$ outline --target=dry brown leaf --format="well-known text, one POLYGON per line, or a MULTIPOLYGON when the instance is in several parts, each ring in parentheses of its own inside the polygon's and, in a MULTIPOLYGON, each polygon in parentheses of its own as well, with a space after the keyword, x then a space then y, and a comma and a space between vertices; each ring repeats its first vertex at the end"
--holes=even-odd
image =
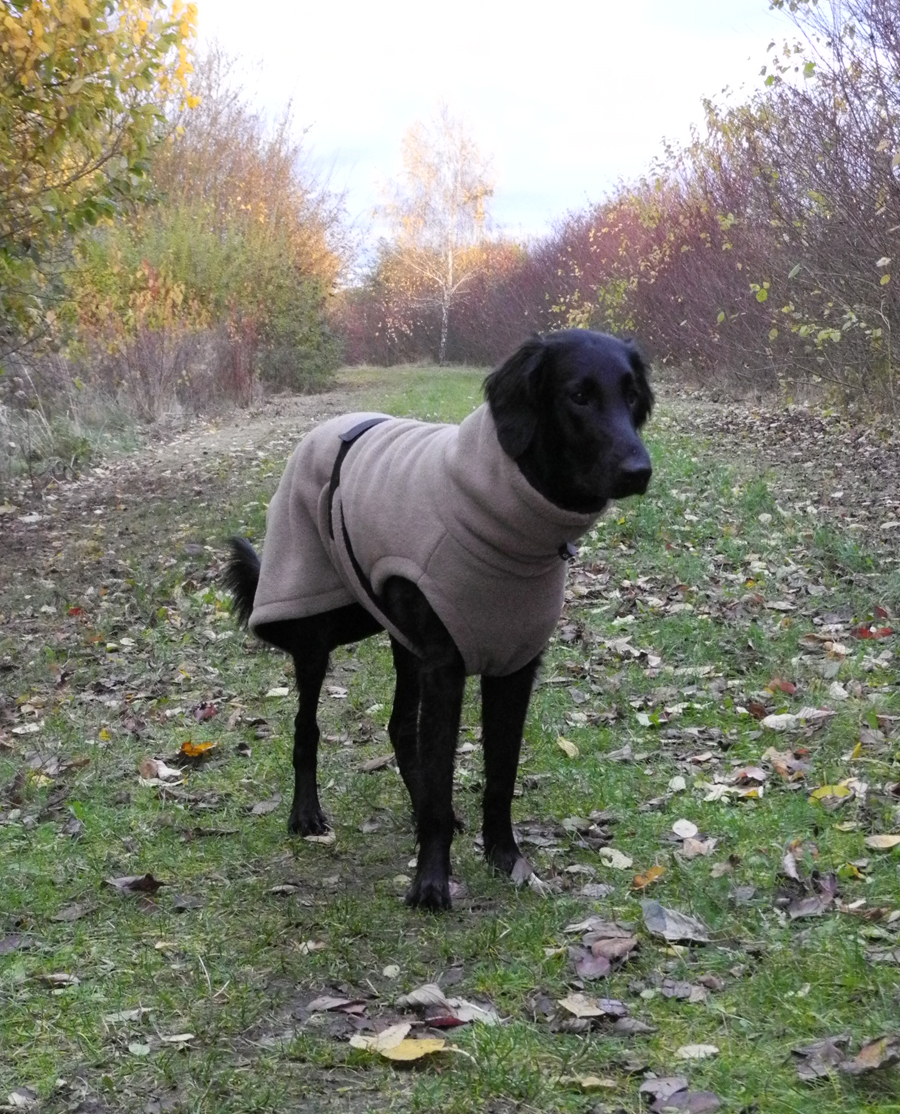
POLYGON ((151 894, 156 893, 158 889, 166 884, 155 879, 151 873, 137 876, 126 876, 104 879, 105 884, 125 894, 151 894))
POLYGON ((842 1062, 839 1066, 842 1072, 856 1075, 894 1065, 900 1062, 900 1034, 889 1034, 866 1042, 853 1059, 842 1062))

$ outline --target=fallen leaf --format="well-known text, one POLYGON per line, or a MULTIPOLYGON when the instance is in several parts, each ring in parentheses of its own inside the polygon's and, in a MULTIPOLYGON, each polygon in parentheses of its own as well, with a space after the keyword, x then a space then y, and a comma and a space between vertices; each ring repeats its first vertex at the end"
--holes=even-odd
POLYGON ((274 811, 281 804, 281 794, 277 793, 267 800, 255 803, 250 810, 250 814, 254 816, 265 815, 274 811))
MULTIPOLYGON (((618 937, 604 937, 597 939, 592 939, 590 946, 593 955, 604 958, 610 961, 614 961, 627 959, 631 953, 638 945, 638 938, 633 935, 618 937)), ((587 943, 588 937, 584 937, 587 943)))
POLYGON ((684 1111, 688 1114, 711 1114, 719 1109, 721 1105, 721 1101, 715 1093, 708 1091, 680 1091, 665 1100, 656 1100, 650 1108, 652 1114, 666 1114, 670 1111, 684 1111))
POLYGON ((360 765, 359 769, 363 772, 374 772, 384 768, 393 762, 395 757, 393 753, 370 759, 360 765))
POLYGON ((670 1076, 668 1077, 654 1077, 646 1080, 639 1086, 639 1094, 647 1094, 656 1099, 664 1100, 681 1091, 686 1091, 689 1086, 689 1080, 682 1076, 670 1076))
POLYGON ((635 876, 632 884, 634 889, 643 889, 659 879, 665 872, 665 867, 659 865, 655 865, 646 871, 635 876))
POLYGON ((348 1007, 358 1007, 365 1004, 359 999, 350 999, 339 997, 324 995, 315 999, 308 1004, 307 1009, 311 1012, 328 1012, 334 1010, 342 1010, 348 1007))
POLYGON ((79 985, 80 980, 77 976, 70 974, 61 972, 39 975, 40 980, 46 985, 52 988, 64 988, 79 985))
POLYGON ((403 1022, 390 1026, 374 1036, 366 1036, 358 1033, 350 1038, 349 1043, 352 1047, 375 1052, 383 1052, 398 1045, 406 1038, 412 1027, 411 1023, 403 1022))
POLYGON ((397 998, 396 1005, 401 1008, 419 1009, 434 1006, 444 1006, 449 1008, 449 1003, 442 990, 436 983, 424 984, 410 992, 397 998))
POLYGON ((631 868, 633 864, 633 859, 615 848, 609 847, 601 847, 598 852, 601 861, 608 867, 619 870, 626 870, 631 868))
POLYGON ((705 856, 711 854, 717 845, 717 839, 710 838, 705 840, 691 839, 685 840, 681 849, 677 854, 683 859, 690 860, 696 857, 705 856))
POLYGON ((447 1050, 449 1046, 443 1038, 424 1038, 419 1040, 411 1039, 405 1039, 389 1048, 380 1052, 383 1057, 393 1061, 407 1062, 420 1059, 428 1055, 447 1050))
POLYGON ((814 790, 810 795, 810 803, 817 802, 826 807, 837 807, 852 796, 852 790, 847 785, 825 785, 814 790))
MULTIPOLYGON (((23 1110, 28 1110, 37 1105, 39 1101, 39 1093, 31 1087, 23 1086, 18 1087, 9 1094, 7 1098, 7 1103, 4 1109, 23 1110)), ((0 506, 0 514, 4 509, 0 506)))
POLYGON ((104 879, 104 883, 124 894, 152 894, 167 883, 156 880, 150 872, 144 875, 134 876, 126 876, 104 879))
POLYGON ((701 921, 688 915, 666 908, 656 901, 644 900, 642 904, 644 923, 650 933, 661 937, 670 942, 684 941, 702 943, 709 943, 708 929, 701 921))
POLYGON ((876 834, 865 839, 865 846, 871 849, 880 850, 890 850, 900 845, 900 834, 876 834))
POLYGON ((301 955, 309 955, 324 950, 327 946, 324 941, 309 940, 301 942, 297 945, 297 949, 301 955))
POLYGON ((808 897, 795 899, 788 907, 788 915, 793 919, 821 915, 834 901, 837 889, 837 877, 833 872, 823 875, 814 874, 811 880, 818 893, 808 897))
POLYGON ((569 954, 576 972, 580 978, 587 980, 607 977, 611 971, 611 964, 609 959, 602 955, 596 954, 585 948, 576 949, 571 947, 569 954))
POLYGON ((799 1061, 796 1068, 798 1076, 807 1082, 830 1075, 832 1071, 844 1058, 842 1050, 849 1042, 849 1035, 843 1035, 828 1037, 806 1046, 792 1048, 792 1053, 799 1061))
MULTIPOLYGON (((577 1076, 571 1077, 571 1082, 579 1086, 582 1091, 587 1092, 604 1089, 614 1089, 619 1085, 615 1079, 593 1075, 586 1076, 577 1076)), ((567 1082, 570 1080, 561 1080, 561 1082, 567 1082)))
POLYGON ((842 1072, 856 1075, 894 1065, 900 1062, 900 1034, 889 1034, 866 1042, 852 1060, 842 1062, 839 1066, 842 1072))
POLYGON ((559 1001, 559 1005, 565 1010, 578 1018, 592 1018, 606 1016, 618 1017, 625 1016, 628 1012, 627 1008, 622 1002, 613 999, 595 998, 582 994, 573 994, 559 1001))
POLYGON ((71 922, 81 918, 91 912, 96 907, 90 903, 73 903, 61 909, 50 919, 55 922, 71 922))
POLYGON ((675 1053, 676 1058, 687 1060, 701 1060, 711 1058, 719 1054, 719 1047, 709 1044, 690 1044, 679 1047, 675 1053))
POLYGON ((571 741, 561 736, 557 737, 557 745, 569 758, 573 759, 579 757, 579 751, 577 745, 571 741))
POLYGON ((698 834, 699 828, 692 822, 685 819, 680 819, 672 825, 672 830, 679 838, 684 839, 693 838, 698 834))
POLYGON ((207 742, 195 743, 189 740, 181 745, 179 753, 185 757, 192 759, 196 759, 208 756, 210 752, 219 745, 215 742, 207 742))
POLYGON ((138 769, 140 776, 143 780, 151 783, 165 781, 179 780, 185 778, 182 770, 167 766, 164 761, 151 758, 146 758, 140 762, 138 769))

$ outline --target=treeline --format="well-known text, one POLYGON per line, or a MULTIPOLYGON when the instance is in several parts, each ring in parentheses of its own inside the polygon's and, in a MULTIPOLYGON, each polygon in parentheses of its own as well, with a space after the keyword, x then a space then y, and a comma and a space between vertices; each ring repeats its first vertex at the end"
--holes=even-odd
POLYGON ((197 59, 193 47, 197 6, 177 0, 88 0, 72 6, 50 0, 0 0, 3 51, 0 72, 0 474, 10 468, 10 452, 31 462, 54 448, 54 422, 115 410, 149 421, 182 409, 193 412, 223 401, 247 403, 261 383, 301 391, 320 387, 341 360, 341 345, 327 317, 328 304, 351 253, 342 203, 311 170, 289 110, 273 123, 257 112, 241 90, 237 65, 214 48, 197 59))
MULTIPOLYGON (((824 384, 846 399, 864 397, 895 414, 900 403, 896 330, 900 339, 900 293, 891 271, 900 260, 900 14, 894 0, 792 0, 789 8, 802 38, 771 50, 761 90, 744 103, 705 106, 705 124, 683 148, 669 148, 643 179, 617 187, 601 204, 563 219, 549 236, 524 247, 500 240, 471 248, 481 254, 450 314, 448 359, 488 365, 509 351, 526 331, 578 325, 637 334, 654 358, 707 379, 724 374, 763 389, 800 380, 824 384)), ((439 324, 436 310, 395 274, 401 261, 386 243, 364 283, 346 295, 341 318, 351 360, 385 363, 435 356, 439 324)))
POLYGON ((81 243, 79 263, 72 273, 68 352, 85 374, 113 389, 125 389, 142 417, 164 413, 175 398, 193 411, 219 398, 246 404, 258 383, 305 392, 321 386, 340 361, 341 346, 326 317, 326 306, 348 254, 341 204, 309 172, 289 111, 271 128, 247 103, 238 86, 231 60, 214 50, 200 61, 191 87, 199 104, 175 117, 172 132, 153 152, 149 169, 154 201, 136 208, 123 220, 103 226, 81 243))

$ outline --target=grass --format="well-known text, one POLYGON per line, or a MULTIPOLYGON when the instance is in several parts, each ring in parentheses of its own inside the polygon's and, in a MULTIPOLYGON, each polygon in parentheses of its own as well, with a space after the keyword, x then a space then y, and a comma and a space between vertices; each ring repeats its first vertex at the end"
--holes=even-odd
MULTIPOLYGON (((466 888, 447 917, 413 914, 401 904, 415 845, 408 807, 397 771, 362 772, 364 761, 389 752, 390 654, 383 638, 337 654, 321 709, 320 786, 337 838, 331 847, 287 838, 293 698, 267 694, 291 683, 288 661, 235 631, 217 581, 220 538, 236 530, 258 537, 283 461, 266 454, 198 461, 175 476, 140 469, 71 491, 2 564, 0 760, 0 1098, 26 1087, 43 1110, 328 1111, 640 1111, 638 1087, 646 1072, 689 1074, 692 1089, 716 1091, 726 1111, 900 1111, 892 1069, 802 1083, 790 1048, 847 1032, 854 1052, 864 1038, 896 1030, 900 967, 872 962, 867 952, 898 946, 898 853, 866 850, 866 835, 897 830, 897 687, 894 661, 878 657, 895 639, 858 640, 851 629, 900 603, 897 558, 868 536, 798 510, 776 476, 693 431, 677 401, 662 406, 647 436, 657 472, 649 496, 614 507, 582 547, 564 616, 529 713, 515 815, 549 895, 518 889, 486 869, 473 842, 479 821, 478 709, 472 684, 464 708, 456 803, 468 829, 454 844, 454 875, 466 888), (364 1018, 398 1020, 397 996, 438 978, 459 997, 490 999, 507 1022, 501 1026, 467 1025, 444 1034, 462 1051, 399 1068, 347 1043, 354 1026, 342 1013, 308 1013, 307 1004, 322 993, 364 1000, 364 1018), (593 913, 634 923, 641 944, 628 962, 584 991, 622 1000, 653 1032, 621 1037, 608 1025, 577 1034, 551 1023, 556 1002, 579 988, 566 948, 579 940, 564 927, 593 913), (794 840, 802 874, 837 872, 840 900, 815 917, 791 920, 782 858, 794 840), (798 751, 808 768, 798 782, 783 781, 768 761, 764 795, 706 800, 717 777, 729 780, 772 748, 798 751), (703 919, 711 944, 667 946, 642 926, 642 898, 703 919), (145 757, 172 757, 186 741, 216 745, 174 791, 140 783, 137 767, 145 757), (822 726, 786 736, 764 728, 750 707, 777 714, 807 706, 835 710, 822 726), (611 846, 634 860, 629 870, 611 868, 581 832, 592 812, 610 813, 611 846), (670 827, 685 818, 718 842, 712 854, 685 860, 670 827), (149 872, 166 884, 153 895, 125 897, 103 880, 149 872), (857 787, 834 812, 810 799, 813 789, 852 777, 857 787), (830 622, 847 653, 829 656, 803 638, 830 622), (693 1043, 716 1045, 718 1056, 685 1065, 676 1050, 693 1043), (657 864, 666 870, 645 892, 632 887, 633 876, 657 864), (667 979, 699 986, 694 1001, 667 996, 667 979), (583 885, 609 884, 607 898, 586 897, 583 885), (767 687, 775 677, 796 685, 793 695, 767 687), (578 1081, 591 1075, 607 1081, 595 1092, 578 1081), (561 737, 579 748, 573 759, 557 744, 561 737), (78 919, 55 919, 79 903, 78 919)), ((354 373, 352 406, 457 421, 479 400, 479 372, 412 368, 354 373)))

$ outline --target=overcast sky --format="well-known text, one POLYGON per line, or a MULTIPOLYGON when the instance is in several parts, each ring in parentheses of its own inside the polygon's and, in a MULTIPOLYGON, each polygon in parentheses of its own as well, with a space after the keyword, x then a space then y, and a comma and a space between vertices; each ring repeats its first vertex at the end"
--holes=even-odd
POLYGON ((441 98, 467 120, 483 151, 492 156, 496 187, 491 211, 495 224, 518 236, 540 234, 567 211, 600 199, 617 179, 638 177, 660 151, 663 138, 682 141, 702 118, 701 97, 718 95, 724 87, 756 86, 769 43, 791 33, 786 18, 768 10, 768 0, 477 0, 428 3, 421 0, 337 0, 300 3, 295 0, 198 0, 200 42, 211 39, 248 62, 246 92, 272 115, 292 99, 298 128, 305 126, 317 167, 330 173, 333 187, 346 190, 348 214, 364 223, 379 198, 379 182, 398 173, 401 134, 415 119, 429 116, 441 98))

